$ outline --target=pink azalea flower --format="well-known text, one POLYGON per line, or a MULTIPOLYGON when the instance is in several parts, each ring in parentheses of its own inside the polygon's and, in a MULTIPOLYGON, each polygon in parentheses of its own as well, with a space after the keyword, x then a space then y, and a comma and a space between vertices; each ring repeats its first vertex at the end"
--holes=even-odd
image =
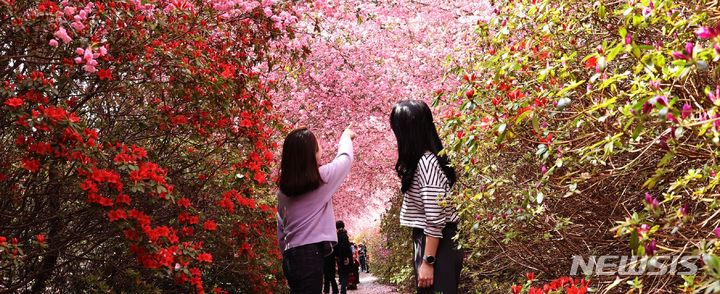
POLYGON ((680 208, 680 212, 682 216, 687 216, 689 212, 689 206, 687 203, 685 204, 680 208))
POLYGON ((654 255, 656 251, 656 241, 654 238, 652 241, 646 244, 645 245, 645 253, 650 256, 654 255))
POLYGON ((659 203, 650 193, 646 192, 645 195, 645 202, 649 205, 654 209, 656 209, 659 204, 659 203))
POLYGON ((719 85, 715 88, 717 89, 713 92, 712 90, 709 94, 709 98, 711 101, 711 102, 715 103, 718 98, 720 98, 720 85, 719 85))
POLYGON ((692 57, 694 49, 694 44, 690 42, 687 42, 685 48, 685 52, 686 52, 688 56, 692 57))
POLYGON ((83 55, 85 51, 83 48, 76 48, 75 50, 76 54, 81 55, 83 55))
POLYGON ((76 22, 71 23, 71 27, 76 31, 82 31, 85 27, 85 25, 78 21, 74 21, 76 22))
POLYGON ((701 27, 697 29, 696 28, 695 32, 698 37, 702 39, 707 39, 714 38, 717 34, 713 31, 715 30, 708 27, 701 27))
POLYGON ((645 201, 650 204, 654 198, 653 197, 649 192, 646 192, 645 195, 645 201))
POLYGON ((652 80, 654 81, 650 81, 649 84, 651 87, 657 90, 661 89, 660 88, 660 82, 656 80, 652 80))
POLYGON ((84 54, 83 59, 85 60, 89 60, 93 59, 93 54, 90 48, 89 48, 85 50, 84 49, 84 54))
POLYGON ((66 30, 62 27, 60 27, 54 34, 55 37, 62 40, 65 44, 69 43, 72 39, 68 34, 66 30))
POLYGON ((644 103, 642 108, 642 112, 645 114, 649 113, 653 108, 653 105, 648 101, 644 103))
POLYGON ((685 60, 689 59, 683 54, 677 51, 673 51, 675 52, 672 52, 672 56, 677 59, 687 59, 685 60))
POLYGON ((65 15, 70 16, 74 15, 76 11, 76 8, 71 6, 66 6, 68 7, 64 7, 63 11, 65 15))
POLYGON ((648 7, 647 7, 642 10, 642 15, 646 17, 652 13, 652 9, 651 9, 648 7))
POLYGON ((714 232, 716 236, 716 237, 720 238, 720 227, 716 227, 714 230, 714 232))
POLYGON ((57 47, 59 44, 57 40, 56 39, 52 39, 49 41, 49 45, 53 47, 57 47))
POLYGON ((690 105, 691 104, 685 103, 682 108, 681 114, 681 118, 684 119, 690 116, 692 112, 692 106, 690 105))
POLYGON ((91 73, 93 73, 97 71, 95 66, 89 65, 84 65, 83 68, 86 72, 91 73))

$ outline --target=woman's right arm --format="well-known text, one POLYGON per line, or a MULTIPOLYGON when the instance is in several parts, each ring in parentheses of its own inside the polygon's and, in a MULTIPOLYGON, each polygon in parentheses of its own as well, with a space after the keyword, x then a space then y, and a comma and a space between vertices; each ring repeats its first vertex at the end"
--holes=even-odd
MULTIPOLYGON (((330 186, 333 191, 337 189, 344 181, 349 173, 354 158, 353 149, 353 143, 352 141, 356 134, 352 130, 348 128, 343 133, 340 139, 337 155, 333 161, 325 165, 321 168, 323 173, 328 175, 324 178, 328 181, 325 184, 330 186)), ((326 201, 329 201, 334 193, 328 193, 326 201)))

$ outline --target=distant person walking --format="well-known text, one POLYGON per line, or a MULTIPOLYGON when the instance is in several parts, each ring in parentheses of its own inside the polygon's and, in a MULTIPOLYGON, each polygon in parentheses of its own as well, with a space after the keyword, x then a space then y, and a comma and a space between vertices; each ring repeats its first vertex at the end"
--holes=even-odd
POLYGON ((336 250, 338 270, 340 285, 340 294, 347 294, 349 275, 351 271, 352 263, 352 252, 351 245, 347 231, 345 229, 344 221, 337 221, 336 224, 338 242, 336 246, 336 250))
POLYGON ((322 150, 313 133, 306 128, 299 128, 289 133, 284 141, 280 168, 277 214, 278 236, 280 248, 283 253, 283 271, 289 285, 291 293, 300 293, 317 294, 322 292, 324 257, 332 253, 332 248, 338 241, 336 232, 333 228, 334 216, 332 197, 349 173, 353 159, 353 147, 352 143, 355 133, 349 128, 344 131, 340 139, 337 155, 333 161, 325 165, 319 166, 322 150))
POLYGON ((360 243, 359 248, 359 254, 358 252, 361 271, 364 272, 368 273, 369 271, 366 258, 367 258, 367 249, 365 245, 360 243))
POLYGON ((395 105, 390 116, 391 127, 397 139, 398 157, 395 169, 401 181, 401 190, 403 194, 403 201, 400 214, 400 225, 413 228, 414 260, 414 268, 417 281, 417 293, 434 293, 453 294, 458 293, 458 285, 463 259, 463 252, 458 249, 452 238, 457 232, 458 215, 454 208, 443 204, 444 199, 456 180, 456 173, 450 165, 446 156, 438 154, 443 148, 435 126, 430 108, 424 101, 402 101, 395 105))

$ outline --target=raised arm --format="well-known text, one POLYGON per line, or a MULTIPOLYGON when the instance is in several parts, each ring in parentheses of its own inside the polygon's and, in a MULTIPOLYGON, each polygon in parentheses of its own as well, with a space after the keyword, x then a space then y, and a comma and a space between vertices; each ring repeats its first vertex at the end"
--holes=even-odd
MULTIPOLYGON (((321 173, 327 182, 324 184, 329 186, 330 190, 335 191, 341 185, 348 175, 354 158, 353 149, 353 143, 352 141, 356 134, 350 129, 346 129, 343 133, 340 139, 338 149, 338 153, 333 161, 321 167, 321 173)), ((334 193, 327 193, 325 201, 329 201, 334 193)))

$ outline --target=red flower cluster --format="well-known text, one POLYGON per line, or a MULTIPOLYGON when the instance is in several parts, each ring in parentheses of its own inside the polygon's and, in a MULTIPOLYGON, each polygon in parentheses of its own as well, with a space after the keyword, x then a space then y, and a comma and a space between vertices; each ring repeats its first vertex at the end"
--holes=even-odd
POLYGON ((522 285, 515 285, 511 287, 511 292, 514 294, 526 293, 531 294, 565 293, 568 294, 585 294, 588 290, 589 281, 582 279, 575 279, 564 276, 556 279, 547 284, 546 284, 541 287, 531 287, 532 283, 535 279, 534 272, 526 274, 527 281, 524 286, 522 285), (523 292, 526 288, 528 292, 523 292))

